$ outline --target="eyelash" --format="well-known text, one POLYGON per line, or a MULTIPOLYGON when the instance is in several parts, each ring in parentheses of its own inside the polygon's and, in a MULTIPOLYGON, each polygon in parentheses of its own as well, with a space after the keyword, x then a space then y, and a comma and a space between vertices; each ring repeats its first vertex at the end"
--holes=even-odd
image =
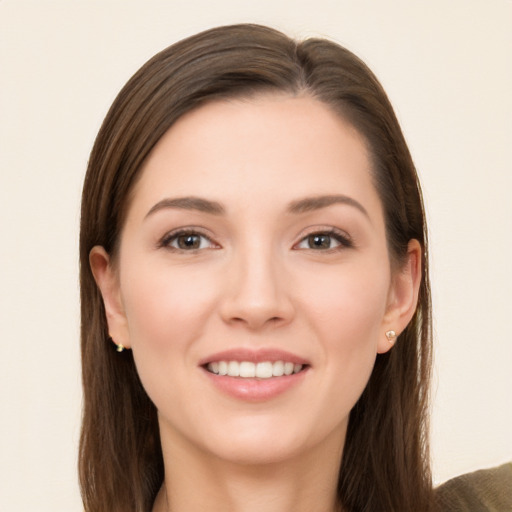
MULTIPOLYGON (((354 247, 353 241, 347 234, 336 229, 331 228, 324 230, 312 231, 302 238, 298 243, 293 246, 293 249, 298 250, 303 249, 318 252, 333 252, 354 247), (319 237, 325 236, 335 240, 339 245, 332 247, 325 248, 299 247, 301 243, 308 243, 308 239, 312 237, 319 237)), ((169 233, 164 236, 158 244, 158 247, 180 252, 195 252, 207 249, 220 248, 218 244, 214 243, 211 238, 202 232, 193 228, 184 228, 169 233), (181 236, 186 236, 191 237, 195 236, 208 241, 209 247, 201 247, 202 242, 200 240, 200 246, 190 248, 176 247, 171 244, 177 242, 181 236)))
POLYGON ((300 248, 298 246, 303 243, 307 243, 309 238, 310 239, 313 237, 326 236, 331 238, 329 239, 334 239, 339 245, 335 247, 324 248, 320 248, 316 249, 311 247, 306 247, 302 249, 304 249, 316 252, 327 252, 329 253, 354 247, 354 244, 351 238, 345 233, 339 230, 332 228, 323 230, 313 231, 309 233, 301 239, 298 243, 294 245, 294 248, 300 248))
POLYGON ((200 231, 192 228, 184 228, 169 233, 164 236, 157 246, 165 248, 179 252, 194 252, 206 249, 216 248, 220 247, 211 240, 211 238, 200 231), (185 249, 186 248, 175 247, 171 245, 171 243, 178 240, 180 236, 189 236, 187 237, 195 236, 206 239, 211 246, 218 246, 216 247, 201 247, 185 249))

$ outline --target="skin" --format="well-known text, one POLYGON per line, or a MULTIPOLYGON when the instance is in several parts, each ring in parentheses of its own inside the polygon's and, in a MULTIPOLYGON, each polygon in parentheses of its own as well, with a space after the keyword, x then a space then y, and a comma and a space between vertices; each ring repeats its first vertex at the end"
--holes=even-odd
POLYGON ((158 410, 166 478, 153 511, 331 511, 336 509, 336 481, 350 412, 369 379, 376 355, 393 348, 384 334, 390 329, 400 334, 415 313, 419 284, 421 251, 418 243, 411 240, 405 264, 394 271, 388 252, 382 206, 372 181, 370 160, 361 134, 323 104, 308 96, 264 95, 252 99, 212 102, 184 116, 163 136, 146 161, 132 195, 117 257, 113 262, 101 246, 90 252, 91 267, 104 298, 110 333, 115 342, 132 349, 142 383, 158 410), (249 401, 227 395, 217 388, 200 364, 213 353, 237 347, 283 349, 305 359, 309 366, 297 385, 268 400, 249 401), (160 204, 161 200, 193 196, 220 203, 222 214, 160 204), (351 199, 304 211, 291 212, 289 207, 302 199, 338 195, 351 199), (182 249, 172 233, 178 228, 201 233, 199 249, 182 249), (323 234, 323 247, 314 246, 309 234, 323 234))

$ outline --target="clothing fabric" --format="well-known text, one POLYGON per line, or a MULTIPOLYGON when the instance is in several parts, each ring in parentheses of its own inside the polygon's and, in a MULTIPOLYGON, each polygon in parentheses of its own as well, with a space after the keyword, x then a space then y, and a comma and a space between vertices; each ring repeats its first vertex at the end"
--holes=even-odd
POLYGON ((440 512, 512 512, 512 462, 494 468, 481 470, 451 479, 436 489, 440 512))

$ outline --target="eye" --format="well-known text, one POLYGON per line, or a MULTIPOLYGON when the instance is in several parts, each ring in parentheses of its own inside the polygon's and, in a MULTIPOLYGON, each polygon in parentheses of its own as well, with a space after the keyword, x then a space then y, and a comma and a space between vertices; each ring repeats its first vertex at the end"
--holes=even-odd
POLYGON ((180 251, 195 251, 205 249, 209 249, 219 247, 208 236, 193 230, 182 230, 170 233, 164 237, 160 244, 161 246, 180 251))
POLYGON ((331 231, 311 233, 302 239, 294 248, 299 249, 307 249, 321 251, 331 250, 334 249, 351 247, 352 243, 348 237, 337 232, 338 231, 331 231))

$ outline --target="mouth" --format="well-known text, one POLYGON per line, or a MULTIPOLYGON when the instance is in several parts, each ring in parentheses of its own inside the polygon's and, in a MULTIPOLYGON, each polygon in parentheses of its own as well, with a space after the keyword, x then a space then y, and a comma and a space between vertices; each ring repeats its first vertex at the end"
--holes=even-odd
POLYGON ((236 348, 209 355, 198 363, 204 374, 215 388, 237 400, 252 402, 264 402, 285 394, 295 388, 300 388, 302 382, 304 382, 311 365, 309 361, 292 353, 278 349, 264 349, 254 350, 243 348, 236 348))
POLYGON ((247 379, 268 379, 293 375, 305 370, 307 365, 282 360, 274 361, 264 361, 258 362, 230 360, 211 361, 203 366, 209 372, 216 375, 247 379))

